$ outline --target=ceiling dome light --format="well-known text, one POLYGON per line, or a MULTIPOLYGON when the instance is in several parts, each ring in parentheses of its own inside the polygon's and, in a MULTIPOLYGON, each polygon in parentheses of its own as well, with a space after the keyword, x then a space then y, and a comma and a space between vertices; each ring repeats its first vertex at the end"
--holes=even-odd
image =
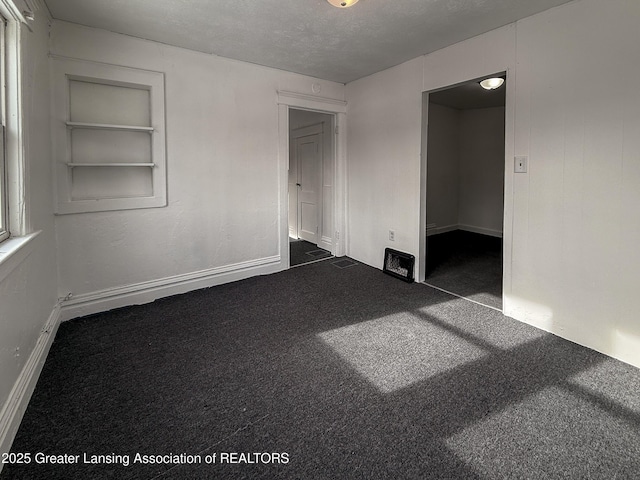
POLYGON ((484 89, 489 90, 493 90, 499 88, 504 83, 504 79, 496 77, 497 78, 491 78, 485 79, 480 82, 480 84, 484 89))
POLYGON ((357 3, 359 1, 357 0, 327 0, 330 4, 336 7, 341 8, 346 8, 351 6, 357 3))

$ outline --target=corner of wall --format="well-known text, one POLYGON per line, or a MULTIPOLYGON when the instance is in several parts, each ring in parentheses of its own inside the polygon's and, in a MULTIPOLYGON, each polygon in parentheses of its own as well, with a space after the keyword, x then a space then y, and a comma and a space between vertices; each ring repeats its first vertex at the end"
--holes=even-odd
MULTIPOLYGON (((30 354, 26 363, 16 381, 9 396, 0 412, 0 455, 9 452, 12 444, 32 395, 52 344, 55 338, 60 322, 60 306, 56 305, 49 316, 37 339, 36 344, 30 354)), ((4 464, 0 462, 0 473, 4 464)))

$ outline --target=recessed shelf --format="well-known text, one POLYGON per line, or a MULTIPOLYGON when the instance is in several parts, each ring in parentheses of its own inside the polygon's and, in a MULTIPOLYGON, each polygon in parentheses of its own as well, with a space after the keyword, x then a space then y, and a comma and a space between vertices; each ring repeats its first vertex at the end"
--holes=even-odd
POLYGON ((65 214, 163 207, 167 205, 164 73, 52 56, 52 78, 53 156, 56 178, 56 214, 65 214))
POLYGON ((65 164, 70 168, 79 167, 153 167, 157 164, 153 163, 128 163, 124 162, 116 163, 77 163, 69 162, 65 164))
POLYGON ((74 128, 95 129, 110 130, 133 131, 148 132, 150 133, 154 131, 154 127, 142 126, 125 125, 103 124, 95 123, 75 122, 71 122, 66 122, 67 127, 72 129, 74 128))

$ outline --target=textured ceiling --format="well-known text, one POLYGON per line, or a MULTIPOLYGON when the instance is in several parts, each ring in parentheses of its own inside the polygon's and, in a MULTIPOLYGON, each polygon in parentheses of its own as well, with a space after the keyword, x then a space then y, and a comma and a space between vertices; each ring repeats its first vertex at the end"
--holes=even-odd
POLYGON ((344 83, 360 78, 564 3, 570 0, 363 0, 347 10, 333 7, 324 0, 44 0, 54 18, 225 57, 344 83))

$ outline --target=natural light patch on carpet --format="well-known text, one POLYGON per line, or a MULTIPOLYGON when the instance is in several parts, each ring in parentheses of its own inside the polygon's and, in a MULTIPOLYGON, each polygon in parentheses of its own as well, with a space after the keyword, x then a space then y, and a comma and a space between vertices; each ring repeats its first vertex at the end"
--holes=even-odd
POLYGON ((473 361, 487 354, 484 350, 466 341, 450 331, 407 313, 403 313, 380 318, 320 333, 319 337, 379 390, 384 393, 389 393, 445 372, 465 363, 473 361))
POLYGON ((513 349, 519 346, 530 343, 549 334, 541 330, 519 322, 508 321, 501 315, 496 315, 496 311, 482 307, 480 308, 466 300, 456 298, 449 301, 432 306, 424 307, 416 310, 415 314, 429 322, 430 318, 436 323, 475 344, 492 351, 513 349))
POLYGON ((637 425, 617 418, 587 398, 559 386, 546 388, 524 400, 506 405, 478 422, 470 419, 470 426, 458 432, 446 440, 447 445, 459 459, 472 468, 482 477, 491 478, 562 478, 569 475, 573 478, 612 478, 610 467, 623 458, 628 463, 615 465, 622 471, 628 471, 638 465, 636 450, 640 437, 637 425))
POLYGON ((630 365, 609 358, 591 368, 571 377, 567 382, 569 386, 573 387, 599 401, 616 405, 621 415, 626 415, 640 427, 640 375, 638 369, 630 365))

